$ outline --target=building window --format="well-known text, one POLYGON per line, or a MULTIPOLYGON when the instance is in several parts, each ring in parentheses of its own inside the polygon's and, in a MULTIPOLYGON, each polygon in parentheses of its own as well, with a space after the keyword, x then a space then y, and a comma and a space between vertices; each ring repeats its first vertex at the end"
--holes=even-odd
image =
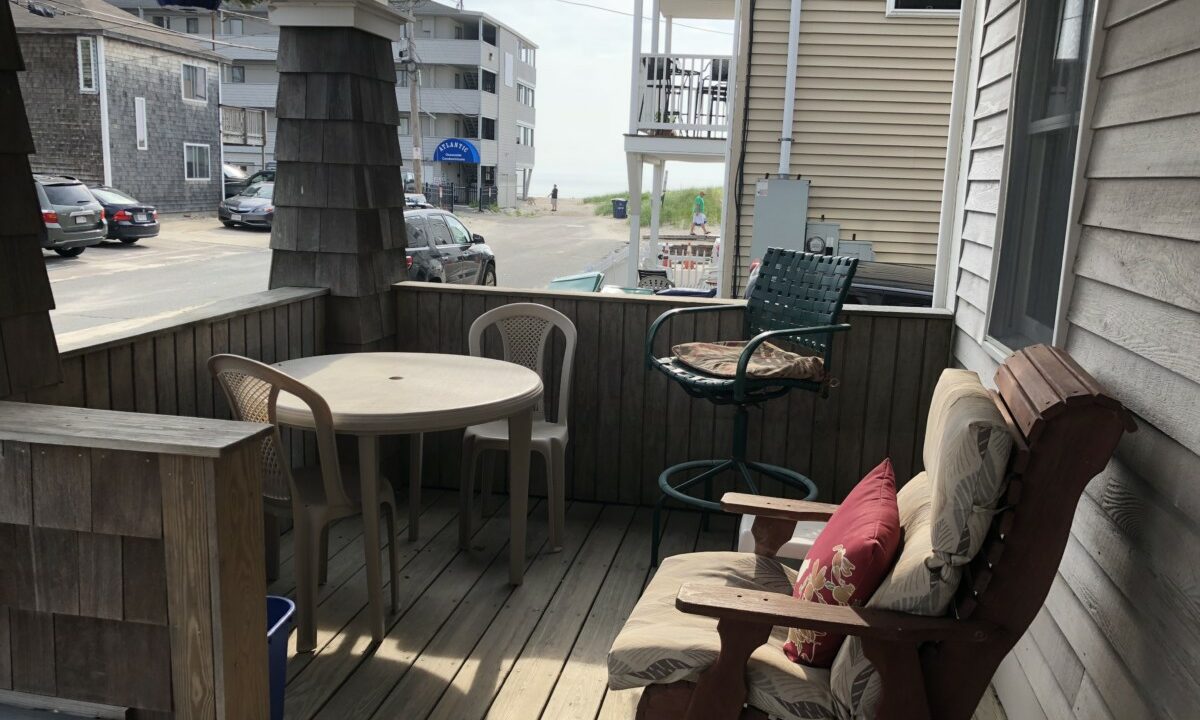
POLYGON ((185 179, 191 181, 207 181, 211 180, 210 161, 210 145, 185 143, 184 148, 185 179))
POLYGON ((535 49, 532 47, 527 45, 523 42, 519 42, 519 55, 521 62, 535 67, 535 49))
POLYGON ((186 100, 202 102, 207 102, 207 69, 201 66, 184 63, 182 67, 182 97, 186 100))
POLYGON ((532 127, 518 124, 517 129, 517 144, 533 147, 534 142, 534 131, 532 127))
POLYGON ((409 85, 409 71, 401 69, 397 73, 397 87, 407 88, 409 85))
POLYGON ((891 17, 917 16, 926 17, 959 17, 961 10, 962 0, 887 0, 886 11, 886 16, 891 17))
POLYGON ((1094 0, 1050 0, 1027 6, 1016 81, 1009 172, 1002 234, 999 243, 999 258, 988 334, 1012 351, 1036 343, 1052 342, 1069 220, 1068 213, 1075 169, 1076 151, 1094 0))
POLYGON ((148 149, 148 142, 145 97, 134 97, 135 121, 136 145, 138 150, 144 150, 148 149))
POLYGON ((398 125, 398 134, 401 136, 407 136, 411 135, 410 124, 410 120, 407 115, 399 116, 398 125))
POLYGON ((86 93, 94 93, 98 92, 97 50, 95 37, 81 36, 77 40, 79 84, 80 91, 86 93))
POLYGON ((155 25, 162 28, 168 28, 168 24, 165 17, 161 15, 154 15, 150 17, 150 21, 155 25))
POLYGON ((487 140, 495 140, 495 120, 490 118, 482 118, 480 125, 480 138, 487 140))
POLYGON ((199 34, 199 19, 196 17, 190 17, 186 19, 185 28, 185 32, 189 34, 199 34))
POLYGON ((231 35, 240 35, 244 34, 244 21, 239 18, 227 18, 224 23, 225 25, 225 33, 231 35))
POLYGON ((523 105, 530 107, 534 107, 534 88, 518 83, 518 102, 523 105))
POLYGON ((481 87, 484 92, 495 94, 496 92, 496 74, 485 70, 481 72, 481 87))
POLYGON ((232 84, 238 84, 245 83, 245 66, 225 65, 222 66, 223 72, 223 81, 232 84))

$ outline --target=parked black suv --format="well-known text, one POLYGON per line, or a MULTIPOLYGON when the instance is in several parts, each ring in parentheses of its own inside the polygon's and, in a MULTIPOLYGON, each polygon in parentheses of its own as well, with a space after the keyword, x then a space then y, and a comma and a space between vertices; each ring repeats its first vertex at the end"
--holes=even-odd
POLYGON ((482 236, 470 233, 460 219, 451 213, 436 209, 411 209, 404 213, 407 236, 407 259, 409 279, 417 281, 496 286, 496 264, 494 255, 482 236))

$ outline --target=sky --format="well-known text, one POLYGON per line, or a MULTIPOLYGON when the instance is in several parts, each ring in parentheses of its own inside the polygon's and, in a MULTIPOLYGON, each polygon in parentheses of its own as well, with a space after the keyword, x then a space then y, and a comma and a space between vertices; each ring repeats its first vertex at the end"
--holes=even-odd
MULTIPOLYGON (((538 46, 537 58, 535 166, 530 193, 544 196, 556 182, 563 197, 579 197, 627 190, 628 183, 622 135, 628 130, 633 0, 578 0, 623 14, 551 0, 464 0, 464 9, 483 12, 523 34, 538 46)), ((733 46, 732 21, 676 21, 672 43, 672 52, 730 54, 733 46), (713 32, 680 27, 679 22, 720 32, 713 32)), ((724 172, 722 164, 671 163, 667 165, 667 189, 703 185, 722 185, 724 172)), ((650 30, 650 0, 645 1, 644 45, 648 51, 650 30)), ((644 189, 649 189, 649 170, 645 171, 644 189)))

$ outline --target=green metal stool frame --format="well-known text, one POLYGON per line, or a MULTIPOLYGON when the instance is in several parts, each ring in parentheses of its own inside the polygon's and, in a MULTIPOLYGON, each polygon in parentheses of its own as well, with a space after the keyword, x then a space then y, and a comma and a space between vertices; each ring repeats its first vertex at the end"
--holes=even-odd
POLYGON ((661 512, 668 497, 703 510, 706 523, 708 512, 720 512, 720 504, 712 500, 712 479, 729 470, 755 494, 760 493, 750 471, 756 471, 791 487, 806 491, 809 500, 818 492, 812 480, 790 469, 749 460, 746 456, 749 407, 787 394, 796 388, 828 396, 828 383, 806 380, 779 379, 757 380, 745 375, 751 356, 760 345, 769 340, 782 340, 823 359, 825 369, 830 368, 834 333, 848 331, 851 325, 836 323, 859 261, 855 258, 827 256, 770 247, 763 260, 747 301, 744 316, 745 336, 751 338, 740 355, 734 378, 711 376, 678 363, 673 356, 658 359, 653 352, 653 343, 661 327, 671 318, 686 313, 710 312, 729 309, 725 304, 674 309, 661 314, 650 327, 645 341, 647 365, 666 374, 691 396, 720 405, 735 405, 732 457, 726 459, 689 461, 666 468, 657 479, 663 494, 654 507, 651 564, 657 567, 661 528, 661 512), (701 473, 673 486, 671 476, 702 469, 701 473), (703 483, 704 499, 684 492, 703 483))

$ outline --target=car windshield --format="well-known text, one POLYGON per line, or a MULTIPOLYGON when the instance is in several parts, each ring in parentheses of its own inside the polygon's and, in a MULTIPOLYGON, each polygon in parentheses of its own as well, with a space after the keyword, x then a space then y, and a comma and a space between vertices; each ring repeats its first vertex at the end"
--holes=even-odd
POLYGON ((139 201, 119 191, 112 189, 92 189, 91 192, 96 199, 103 203, 112 204, 135 204, 139 201))
POLYGON ((71 184, 48 184, 43 186, 49 202, 55 205, 74 205, 94 202, 94 198, 85 185, 78 183, 71 184))
POLYGON ((265 182, 250 186, 243 191, 240 195, 247 197, 254 197, 266 199, 271 199, 273 195, 273 183, 265 182))

